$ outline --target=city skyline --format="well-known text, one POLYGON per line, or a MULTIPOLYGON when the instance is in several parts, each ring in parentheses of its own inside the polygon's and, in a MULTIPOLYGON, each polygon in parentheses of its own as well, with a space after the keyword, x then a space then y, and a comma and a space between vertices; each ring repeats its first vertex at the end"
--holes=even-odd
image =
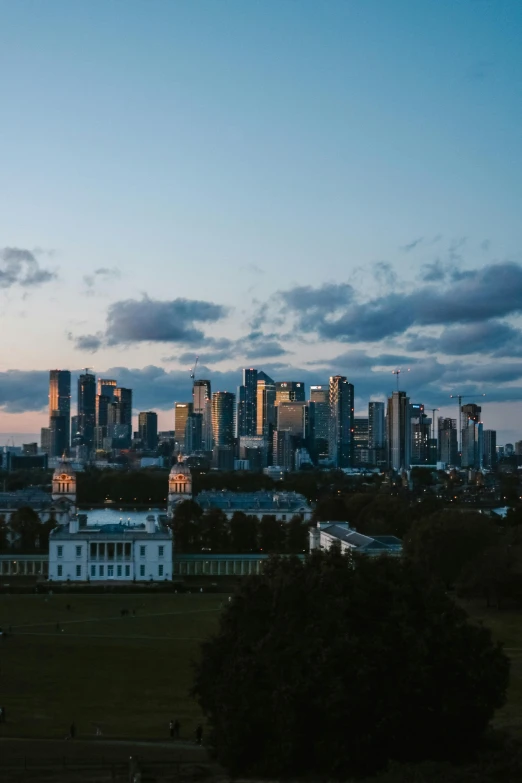
POLYGON ((160 429, 170 429, 174 400, 191 400, 189 369, 200 354, 199 376, 211 378, 213 390, 237 393, 242 369, 255 364, 276 381, 291 378, 317 386, 339 373, 355 386, 355 415, 367 415, 367 400, 385 401, 395 387, 392 369, 412 368, 403 388, 409 397, 454 419, 456 407, 449 394, 475 395, 499 444, 517 440, 522 394, 522 229, 519 218, 522 188, 520 143, 522 59, 516 32, 522 30, 521 4, 506 0, 503 14, 487 3, 375 2, 363 4, 334 0, 319 11, 316 3, 245 5, 232 1, 223 9, 210 2, 186 6, 159 1, 153 14, 141 3, 129 0, 122 15, 110 3, 87 8, 55 0, 51 10, 23 2, 5 5, 3 55, 11 79, 3 87, 4 124, 0 156, 4 186, 0 199, 0 285, 4 342, 0 368, 0 443, 11 433, 35 434, 48 423, 48 368, 71 369, 73 401, 80 368, 94 364, 97 377, 118 378, 122 387, 134 389, 136 411, 157 411, 160 429), (38 126, 20 122, 21 100, 38 118, 38 126))

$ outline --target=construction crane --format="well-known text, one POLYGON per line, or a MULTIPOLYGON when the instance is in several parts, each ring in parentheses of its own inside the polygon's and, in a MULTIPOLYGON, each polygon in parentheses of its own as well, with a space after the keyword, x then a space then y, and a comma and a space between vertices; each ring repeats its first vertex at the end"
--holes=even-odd
MULTIPOLYGON (((399 377, 402 372, 404 372, 405 371, 400 368, 397 369, 392 371, 392 374, 396 375, 397 379, 397 392, 399 389, 399 377)), ((410 371, 409 367, 405 372, 410 372, 410 371)))
POLYGON ((193 368, 190 369, 190 377, 194 382, 195 378, 196 368, 199 360, 199 356, 196 356, 195 362, 193 368))
POLYGON ((479 396, 485 397, 487 395, 484 393, 480 395, 456 395, 454 394, 450 395, 451 400, 457 398, 458 402, 458 448, 459 456, 462 452, 462 418, 461 414, 462 400, 468 398, 475 398, 479 396))

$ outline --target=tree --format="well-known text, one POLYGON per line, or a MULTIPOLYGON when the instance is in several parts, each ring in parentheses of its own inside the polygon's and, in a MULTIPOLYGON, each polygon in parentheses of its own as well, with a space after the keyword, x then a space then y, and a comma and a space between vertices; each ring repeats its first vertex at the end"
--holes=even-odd
POLYGON ((226 514, 221 509, 211 508, 199 518, 199 540, 200 546, 214 553, 221 553, 229 550, 228 543, 228 527, 226 514))
POLYGON ((203 513, 203 511, 197 503, 191 500, 185 500, 176 504, 174 511, 172 525, 174 540, 174 546, 177 551, 186 553, 194 551, 197 547, 199 531, 197 524, 203 513))
POLYGON ((261 550, 265 553, 281 553, 284 551, 285 537, 284 523, 277 521, 276 517, 272 515, 263 515, 259 525, 259 545, 261 550))
POLYGON ((25 551, 33 551, 36 547, 40 537, 42 530, 40 519, 37 513, 31 507, 23 507, 12 512, 9 522, 9 527, 13 537, 16 548, 25 551))
POLYGON ((46 522, 41 523, 39 535, 39 548, 45 551, 49 551, 49 537, 51 533, 58 525, 58 524, 53 514, 52 514, 46 522))
POLYGON ((209 722, 218 758, 231 774, 280 778, 307 774, 329 779, 369 774, 385 767, 389 760, 403 761, 447 758, 457 751, 475 749, 495 710, 505 702, 510 662, 486 629, 470 623, 464 610, 412 563, 394 558, 354 558, 354 568, 340 552, 315 552, 304 562, 292 557, 271 559, 260 577, 243 580, 234 599, 221 616, 218 633, 204 644, 195 671, 194 693, 209 722))
POLYGON ((498 542, 498 531, 489 519, 479 514, 442 512, 422 519, 414 523, 404 543, 405 554, 420 565, 430 577, 442 580, 448 588, 453 586, 465 566, 472 561, 483 551, 498 542))
POLYGON ((286 524, 285 529, 286 539, 285 552, 292 554, 302 554, 309 551, 309 527, 308 523, 302 520, 300 516, 294 515, 290 521, 286 524))
POLYGON ((252 553, 257 551, 258 547, 257 541, 258 533, 258 518, 252 515, 247 515, 243 512, 235 511, 230 521, 230 550, 234 553, 252 553))
POLYGON ((0 514, 0 552, 4 552, 8 550, 9 546, 9 528, 4 514, 0 514))

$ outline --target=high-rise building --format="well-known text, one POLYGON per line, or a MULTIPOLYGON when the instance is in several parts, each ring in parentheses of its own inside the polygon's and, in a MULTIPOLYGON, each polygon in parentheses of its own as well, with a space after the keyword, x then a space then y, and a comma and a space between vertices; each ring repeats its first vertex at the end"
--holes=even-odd
POLYGON ((132 390, 128 388, 118 387, 114 388, 112 406, 117 406, 118 410, 117 418, 119 423, 127 425, 132 428, 132 390))
POLYGON ((203 449, 203 414, 193 412, 188 416, 185 431, 185 450, 187 454, 193 454, 196 452, 201 452, 203 449))
POLYGON ((443 464, 454 466, 458 465, 458 450, 457 427, 457 420, 449 418, 439 417, 438 422, 438 458, 443 464))
POLYGON ((202 415, 201 431, 202 447, 203 451, 212 451, 213 442, 212 429, 211 383, 210 380, 195 380, 193 386, 193 413, 202 415))
POLYGON ((368 408, 368 445, 370 449, 380 449, 384 448, 386 435, 385 428, 385 406, 384 402, 374 401, 370 401, 368 408))
POLYGON ((212 425, 214 446, 234 446, 235 397, 234 393, 226 392, 215 392, 212 396, 212 425))
POLYGON ((158 418, 156 413, 151 411, 140 412, 138 418, 138 427, 139 437, 143 444, 144 448, 150 451, 154 451, 157 449, 158 441, 158 418))
POLYGON ((237 436, 252 436, 256 434, 257 430, 257 370, 252 368, 245 368, 243 371, 243 384, 238 388, 237 405, 237 436))
MULTIPOLYGON (((516 441, 514 445, 515 453, 516 456, 522 456, 522 440, 520 441, 516 441)), ((497 432, 493 431, 491 432, 495 432, 495 441, 496 439, 496 433, 497 432)), ((485 435, 489 431, 485 431, 485 435)))
POLYGON ((98 378, 97 383, 96 408, 96 426, 107 426, 108 420, 108 405, 112 402, 117 384, 117 380, 98 378))
POLYGON ((288 430, 278 430, 273 433, 273 452, 272 457, 273 465, 279 466, 285 470, 290 471, 294 470, 295 438, 288 430))
POLYGON ((396 471, 409 470, 411 461, 410 451, 411 445, 410 422, 410 401, 405 391, 395 391, 388 399, 387 424, 388 461, 391 468, 396 471))
POLYGON ((329 387, 330 417, 329 446, 329 457, 337 468, 353 467, 353 441, 354 419, 354 386, 343 376, 331 376, 329 387))
POLYGON ((65 434, 62 439, 63 445, 62 453, 49 455, 53 457, 60 456, 69 449, 71 440, 70 427, 71 397, 71 373, 67 370, 50 370, 49 398, 49 419, 51 428, 51 419, 54 415, 63 417, 65 424, 65 434))
POLYGON ((410 461, 412 465, 426 465, 430 463, 430 441, 431 419, 424 413, 424 404, 410 404, 410 420, 411 442, 410 461))
POLYGON ((183 453, 186 449, 185 437, 188 418, 193 412, 193 403, 189 402, 176 402, 174 406, 174 422, 175 438, 178 450, 183 453))
POLYGON ((461 406, 462 421, 461 444, 462 442, 461 467, 467 467, 476 468, 480 467, 481 457, 481 450, 479 442, 479 430, 478 425, 480 421, 481 407, 473 403, 469 403, 461 406))
POLYGON ((285 382, 276 382, 275 385, 276 396, 275 403, 277 405, 281 402, 305 401, 305 384, 302 382, 295 382, 287 381, 285 382))
POLYGON ((55 412, 50 416, 50 448, 49 455, 53 457, 58 457, 64 454, 67 449, 67 426, 66 417, 55 412))
POLYGON ((310 420, 310 445, 311 451, 315 460, 327 459, 329 447, 330 413, 329 386, 325 384, 312 386, 310 388, 309 416, 310 420))
POLYGON ((41 433, 40 444, 42 452, 49 455, 51 451, 51 431, 50 427, 41 428, 41 433))
POLYGON ((78 399, 77 403, 78 417, 78 431, 87 449, 93 448, 96 407, 96 380, 94 375, 87 372, 80 375, 78 381, 78 399))
POLYGON ((265 437, 271 442, 272 438, 272 434, 275 428, 275 411, 276 389, 275 382, 265 372, 261 371, 257 373, 257 399, 256 412, 257 418, 256 435, 265 437))
POLYGON ((280 402, 277 408, 277 430, 280 431, 284 430, 289 431, 295 437, 304 439, 307 434, 307 421, 308 407, 304 401, 280 402))
POLYGON ((368 446, 369 440, 368 434, 369 428, 369 418, 365 417, 354 417, 353 441, 354 455, 354 465, 362 465, 370 463, 368 446))

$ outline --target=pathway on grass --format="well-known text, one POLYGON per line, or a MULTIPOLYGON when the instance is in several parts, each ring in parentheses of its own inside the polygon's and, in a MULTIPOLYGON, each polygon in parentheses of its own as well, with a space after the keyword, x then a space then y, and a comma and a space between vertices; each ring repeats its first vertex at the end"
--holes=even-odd
MULTIPOLYGON (((114 616, 104 617, 95 617, 60 621, 58 625, 62 626, 81 623, 98 622, 103 622, 117 620, 128 622, 138 619, 144 619, 171 616, 185 616, 190 614, 207 613, 216 613, 221 611, 219 608, 217 609, 203 609, 145 614, 128 615, 124 617, 119 614, 114 616)), ((22 629, 35 627, 56 626, 57 621, 30 623, 10 626, 14 629, 22 629)))
MULTIPOLYGON (((95 638, 100 639, 109 639, 146 640, 188 641, 204 641, 204 637, 189 637, 167 636, 138 635, 130 636, 125 636, 120 634, 112 635, 87 633, 67 633, 65 638, 69 639, 72 638, 91 639, 95 638)), ((45 632, 22 631, 16 634, 16 638, 30 636, 61 638, 60 634, 57 630, 53 633, 45 632)))
MULTIPOLYGON (((140 740, 116 738, 93 737, 91 738, 77 738, 67 741, 71 746, 86 745, 128 746, 137 747, 166 748, 170 750, 183 749, 189 749, 199 753, 206 753, 205 745, 199 745, 192 741, 176 740, 167 741, 165 740, 140 740)), ((0 745, 4 743, 8 744, 12 742, 21 744, 25 743, 44 742, 49 745, 56 744, 62 744, 66 740, 57 738, 37 737, 0 737, 0 745)))

